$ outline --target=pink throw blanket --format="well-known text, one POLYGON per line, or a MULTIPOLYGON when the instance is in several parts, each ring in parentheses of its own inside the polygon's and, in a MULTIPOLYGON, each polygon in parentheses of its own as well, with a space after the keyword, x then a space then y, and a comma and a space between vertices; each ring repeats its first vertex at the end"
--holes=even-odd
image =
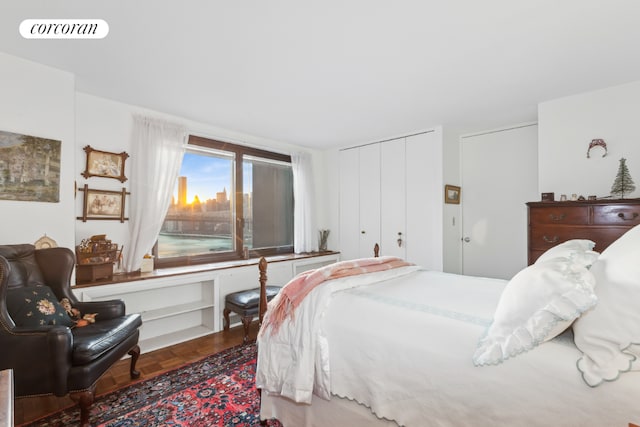
POLYGON ((366 258, 339 262, 317 269, 303 272, 296 276, 283 287, 278 298, 274 300, 275 305, 269 307, 268 314, 264 320, 260 333, 271 327, 273 335, 288 316, 293 317, 295 310, 306 296, 317 286, 326 281, 360 274, 371 273, 400 267, 414 265, 396 257, 380 257, 378 258, 366 258))

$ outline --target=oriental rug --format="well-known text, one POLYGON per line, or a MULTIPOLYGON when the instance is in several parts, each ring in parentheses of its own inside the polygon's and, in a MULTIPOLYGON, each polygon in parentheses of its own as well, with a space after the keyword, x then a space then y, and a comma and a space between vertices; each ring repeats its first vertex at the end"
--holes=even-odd
MULTIPOLYGON (((257 350, 255 342, 242 346, 237 346, 149 379, 142 380, 115 391, 97 397, 91 409, 90 421, 92 426, 203 426, 255 427, 260 425, 259 415, 260 397, 255 385, 255 375, 257 350)), ((79 408, 74 406, 25 425, 30 427, 61 426, 79 426, 79 408)), ((270 420, 267 425, 273 427, 282 427, 278 420, 270 420)))

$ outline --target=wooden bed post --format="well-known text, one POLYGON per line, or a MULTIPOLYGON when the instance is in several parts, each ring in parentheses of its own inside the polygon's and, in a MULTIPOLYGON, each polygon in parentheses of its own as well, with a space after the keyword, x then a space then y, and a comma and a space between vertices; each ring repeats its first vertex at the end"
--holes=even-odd
POLYGON ((374 257, 379 257, 379 245, 376 243, 374 246, 374 257))
POLYGON ((259 268, 260 295, 259 300, 259 325, 263 324, 262 323, 263 317, 267 309, 267 298, 266 294, 267 278, 267 262, 265 257, 261 257, 258 264, 259 268))

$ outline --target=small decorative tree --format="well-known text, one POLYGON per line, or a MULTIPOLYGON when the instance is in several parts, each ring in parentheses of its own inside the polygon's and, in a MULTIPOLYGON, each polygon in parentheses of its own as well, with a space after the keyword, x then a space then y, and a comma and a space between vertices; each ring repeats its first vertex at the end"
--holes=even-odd
POLYGON ((634 182, 630 175, 626 162, 626 158, 621 158, 620 161, 618 172, 611 189, 611 194, 619 197, 623 200, 625 195, 633 192, 636 188, 634 182))

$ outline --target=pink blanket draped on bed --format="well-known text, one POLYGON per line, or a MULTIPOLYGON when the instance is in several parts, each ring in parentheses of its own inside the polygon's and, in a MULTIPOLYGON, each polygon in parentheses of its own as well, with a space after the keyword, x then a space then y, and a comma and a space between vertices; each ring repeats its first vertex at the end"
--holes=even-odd
POLYGON ((304 298, 317 286, 326 281, 354 275, 370 273, 413 265, 399 258, 386 256, 388 257, 365 258, 334 263, 318 269, 306 271, 299 274, 286 284, 280 292, 279 297, 273 300, 274 305, 269 307, 269 314, 264 320, 260 333, 270 327, 273 335, 288 316, 293 317, 295 310, 304 298))

